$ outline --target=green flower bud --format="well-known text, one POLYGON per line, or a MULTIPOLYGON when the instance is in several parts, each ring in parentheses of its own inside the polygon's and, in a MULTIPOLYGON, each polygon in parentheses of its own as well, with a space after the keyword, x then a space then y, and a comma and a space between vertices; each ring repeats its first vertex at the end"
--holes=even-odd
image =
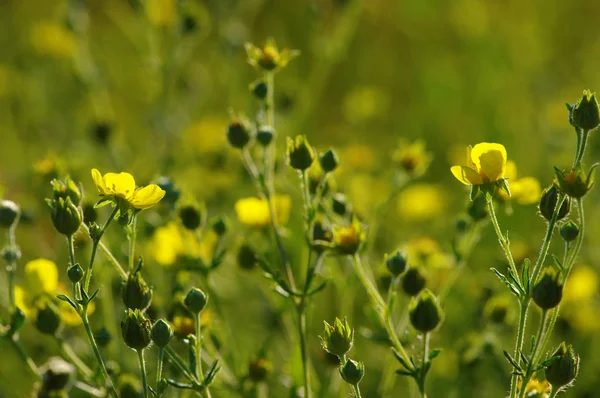
MULTIPOLYGON (((544 189, 541 195, 540 200, 538 205, 540 213, 547 221, 551 220, 556 207, 558 203, 558 197, 559 193, 558 188, 553 183, 552 185, 544 189)), ((565 218, 568 214, 570 210, 570 201, 568 197, 563 202, 557 216, 557 221, 565 218)))
POLYGON ((385 264, 389 272, 394 276, 398 276, 404 273, 408 266, 408 262, 405 254, 399 250, 396 250, 395 252, 389 255, 387 253, 384 258, 385 264))
POLYGON ((263 100, 267 97, 269 89, 267 84, 264 80, 259 80, 254 82, 249 86, 250 90, 256 99, 263 100))
POLYGON ((79 264, 76 264, 68 268, 67 274, 69 279, 72 283, 75 283, 80 282, 84 275, 84 272, 82 268, 79 264))
POLYGON ((537 282, 533 288, 532 295, 534 301, 541 309, 550 309, 558 306, 562 298, 563 286, 560 280, 560 274, 551 267, 547 267, 542 273, 537 282))
POLYGON ((472 220, 476 222, 487 218, 488 216, 486 199, 485 199, 484 195, 479 195, 473 199, 469 204, 467 209, 467 213, 472 220))
POLYGON ((315 151, 308 142, 305 136, 300 135, 293 139, 288 136, 286 155, 287 163, 293 168, 302 171, 307 170, 312 164, 315 158, 315 151))
POLYGON ((340 370, 340 375, 348 384, 353 385, 358 385, 362 379, 364 375, 364 363, 360 361, 355 361, 349 358, 344 365, 340 370))
POLYGON ((443 312, 437 299, 431 291, 425 288, 418 296, 412 298, 409 307, 409 315, 412 326, 417 330, 423 333, 429 332, 435 329, 442 321, 443 312))
POLYGON ((247 270, 253 269, 257 262, 257 258, 256 254, 254 250, 250 245, 246 244, 242 244, 239 249, 237 255, 237 263, 240 268, 247 270))
POLYGON ((259 127, 256 134, 256 138, 257 140, 262 146, 267 147, 272 141, 274 137, 275 133, 272 127, 270 126, 264 125, 259 127))
POLYGON ((216 217, 212 222, 211 226, 213 230, 217 235, 221 237, 222 236, 227 232, 228 228, 228 224, 226 219, 222 217, 216 217))
POLYGON ((108 121, 97 121, 91 125, 90 129, 93 137, 98 143, 104 146, 108 144, 113 131, 114 127, 112 123, 108 121))
POLYGON ((569 385, 574 380, 578 373, 579 367, 579 356, 576 355, 571 345, 566 346, 565 342, 562 342, 555 352, 553 356, 559 358, 545 368, 545 372, 546 380, 552 385, 554 389, 569 385))
POLYGON ((103 327, 94 333, 94 337, 97 344, 101 347, 106 347, 112 340, 112 336, 108 330, 103 327))
POLYGON ((322 252, 327 249, 332 241, 333 237, 331 230, 322 220, 318 219, 313 222, 311 231, 312 233, 312 248, 318 252, 322 252))
POLYGON ((567 242, 570 242, 576 239, 579 234, 579 228, 576 224, 571 221, 568 221, 568 222, 562 225, 560 229, 560 233, 561 237, 567 242))
POLYGON ((345 317, 343 321, 336 317, 333 326, 324 321, 324 332, 322 336, 320 336, 322 347, 327 351, 332 354, 342 357, 348 353, 352 348, 354 336, 354 331, 348 323, 345 317))
POLYGON ((329 150, 321 154, 319 158, 319 162, 321 167, 325 173, 331 172, 335 170, 339 165, 339 159, 337 155, 333 149, 329 149, 329 150))
POLYGON ((173 336, 173 331, 171 327, 167 322, 160 318, 159 320, 155 322, 151 330, 151 337, 153 342, 160 348, 166 347, 169 343, 173 336))
POLYGON ((179 217, 182 222, 183 226, 187 229, 193 231, 197 229, 201 226, 205 211, 202 206, 191 204, 181 207, 179 210, 179 217))
POLYGON ((92 203, 87 203, 83 205, 83 219, 85 224, 89 226, 90 225, 98 220, 98 213, 96 209, 92 203))
POLYGON ((583 130, 593 130, 600 125, 600 117, 599 106, 594 93, 588 90, 584 90, 583 95, 575 105, 570 108, 570 120, 572 125, 583 130))
POLYGON ((131 309, 138 309, 142 311, 148 308, 151 302, 153 294, 152 290, 144 280, 139 272, 135 272, 129 275, 126 281, 123 285, 122 294, 122 299, 126 308, 131 309))
POLYGON ((20 308, 16 307, 14 311, 11 315, 11 319, 9 336, 11 336, 15 334, 22 327, 24 323, 26 318, 24 313, 20 308))
POLYGON ((251 137, 251 129, 247 121, 241 119, 235 118, 230 123, 228 127, 227 134, 227 138, 230 145, 235 148, 242 149, 247 146, 250 141, 251 137))
POLYGON ((57 357, 52 357, 42 366, 40 370, 42 374, 42 391, 47 394, 46 397, 54 397, 53 393, 60 391, 69 392, 75 373, 75 367, 62 359, 57 357))
POLYGON ((136 376, 129 374, 120 374, 117 385, 118 392, 119 398, 139 398, 143 397, 143 387, 141 383, 136 376))
POLYGON ((60 315, 56 306, 53 303, 49 302, 44 304, 38 309, 37 314, 35 325, 36 327, 41 333, 53 336, 57 333, 61 325, 61 320, 60 315))
POLYGON ((205 307, 208 301, 208 296, 200 289, 193 287, 187 294, 184 300, 184 304, 191 313, 196 314, 201 312, 205 307))
POLYGON ((341 194, 342 193, 339 193, 335 194, 332 200, 332 210, 337 214, 341 216, 343 216, 347 213, 348 209, 347 199, 346 199, 345 195, 341 194))
POLYGON ((261 358, 256 360, 250 361, 248 368, 248 374, 251 380, 255 383, 265 381, 271 373, 273 368, 272 364, 268 360, 261 358))
POLYGON ((568 173, 565 170, 555 169, 556 180, 561 190, 567 195, 572 198, 581 198, 590 191, 594 184, 594 179, 595 169, 598 164, 594 164, 586 176, 581 166, 579 166, 575 169, 571 169, 568 173))
POLYGON ((484 315, 494 323, 499 324, 510 324, 514 317, 514 313, 511 301, 509 297, 505 296, 496 296, 487 301, 484 307, 484 315))
POLYGON ((19 248, 17 247, 4 247, 1 252, 1 256, 7 263, 11 263, 15 261, 18 261, 21 257, 21 252, 19 248))
POLYGON ((415 296, 425 287, 426 283, 426 279, 417 268, 409 268, 405 273, 402 278, 402 288, 407 295, 411 296, 415 296))
POLYGON ((117 217, 117 222, 123 227, 128 227, 131 223, 133 219, 129 211, 122 211, 118 218, 117 217))
POLYGON ((18 205, 12 201, 6 200, 0 200, 0 227, 9 228, 17 221, 20 214, 20 210, 18 205))
POLYGON ((53 187, 53 195, 52 199, 57 200, 60 198, 65 199, 70 198, 72 203, 77 206, 81 203, 82 195, 78 187, 73 180, 67 177, 64 182, 56 179, 52 180, 51 183, 53 187))
POLYGON ((52 221, 57 231, 66 236, 72 236, 79 228, 82 222, 82 218, 79 209, 75 206, 70 197, 63 199, 62 197, 57 199, 45 199, 50 208, 52 221))
POLYGON ((127 346, 135 350, 140 350, 146 348, 151 342, 149 321, 145 317, 141 311, 137 309, 133 310, 127 308, 125 321, 121 321, 121 328, 123 339, 127 346))

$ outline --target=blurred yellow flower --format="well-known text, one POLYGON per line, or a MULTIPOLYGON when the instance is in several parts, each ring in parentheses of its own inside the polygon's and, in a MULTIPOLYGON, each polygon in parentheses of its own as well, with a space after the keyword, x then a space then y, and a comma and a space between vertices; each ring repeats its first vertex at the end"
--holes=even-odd
POLYGON ((342 110, 347 121, 356 122, 366 121, 375 117, 386 113, 389 106, 389 99, 383 91, 375 87, 369 86, 362 86, 360 87, 356 87, 349 92, 344 99, 342 110))
POLYGON ((114 173, 108 173, 103 176, 97 169, 92 169, 92 176, 99 194, 109 201, 117 203, 120 199, 124 200, 130 205, 138 209, 146 209, 151 207, 158 203, 164 196, 166 192, 157 185, 151 184, 142 188, 136 188, 134 177, 128 173, 122 172, 118 174, 114 173))
POLYGON ((359 144, 348 146, 339 150, 339 156, 342 161, 339 167, 339 172, 344 173, 342 172, 348 171, 352 172, 354 170, 372 170, 376 165, 378 156, 373 149, 373 148, 367 145, 359 144))
POLYGON ((171 222, 166 225, 156 229, 151 240, 149 249, 153 258, 160 264, 167 267, 174 265, 179 256, 188 256, 199 257, 205 264, 211 260, 218 237, 212 229, 206 231, 202 236, 199 243, 193 231, 182 228, 175 222, 171 222))
MULTIPOLYGON (((181 313, 174 315, 171 324, 173 328, 175 335, 181 338, 185 338, 190 334, 195 334, 195 324, 194 320, 189 315, 181 313)), ((207 308, 200 313, 200 323, 203 328, 208 328, 212 323, 214 315, 211 309, 207 308)))
POLYGON ((422 140, 417 140, 411 143, 401 140, 399 146, 394 152, 392 157, 395 163, 411 177, 420 177, 425 173, 431 161, 431 154, 426 151, 425 144, 422 140))
POLYGON ((65 27, 57 23, 51 22, 42 22, 34 25, 30 34, 30 39, 33 46, 40 54, 52 56, 60 58, 66 58, 74 56, 78 50, 78 45, 75 35, 65 27))
POLYGON ((506 150, 503 145, 495 143, 478 143, 473 147, 467 147, 466 165, 457 165, 451 167, 452 174, 461 182, 466 185, 481 185, 485 183, 495 182, 503 178, 505 174, 507 157, 506 150))
POLYGON ((547 398, 551 390, 551 386, 548 381, 544 380, 543 381, 539 380, 535 377, 532 377, 527 384, 525 388, 525 396, 532 398, 547 398))
POLYGON ((177 0, 146 0, 146 13, 151 24, 160 27, 166 27, 173 26, 177 20, 177 0))
POLYGON ((347 194, 351 198, 353 207, 360 214, 369 215, 374 208, 373 204, 386 200, 390 193, 390 186, 388 182, 382 178, 378 178, 366 173, 357 173, 348 177, 349 185, 346 190, 347 194))
MULTIPOLYGON (((267 200, 263 198, 250 197, 239 199, 235 204, 235 209, 239 222, 246 226, 254 228, 265 228, 271 224, 271 217, 267 200)), ((273 203, 277 224, 284 224, 288 221, 291 205, 291 198, 287 195, 280 195, 276 194, 273 198, 273 203)))
POLYGON ((228 119, 211 117, 190 124, 185 130, 183 136, 183 141, 187 148, 192 148, 201 153, 222 153, 224 149, 229 148, 226 135, 223 133, 226 129, 229 123, 228 119))
POLYGON ((445 208, 444 194, 441 188, 436 185, 422 183, 412 185, 408 187, 400 193, 397 202, 397 208, 398 212, 403 218, 414 221, 428 219, 432 218, 442 213, 445 208))
POLYGON ((590 266, 576 266, 572 272, 565 287, 563 294, 563 303, 572 303, 576 304, 586 300, 590 300, 595 297, 598 291, 598 274, 590 266))
POLYGON ((526 177, 518 178, 516 163, 510 160, 506 162, 505 178, 509 181, 511 194, 510 198, 503 190, 498 190, 498 197, 503 201, 512 200, 524 205, 537 203, 539 201, 541 193, 541 185, 538 180, 532 177, 526 177))
POLYGON ((407 251, 409 262, 412 265, 426 269, 431 268, 447 268, 451 266, 452 262, 449 256, 443 252, 437 241, 429 237, 425 236, 410 240, 407 244, 407 251))

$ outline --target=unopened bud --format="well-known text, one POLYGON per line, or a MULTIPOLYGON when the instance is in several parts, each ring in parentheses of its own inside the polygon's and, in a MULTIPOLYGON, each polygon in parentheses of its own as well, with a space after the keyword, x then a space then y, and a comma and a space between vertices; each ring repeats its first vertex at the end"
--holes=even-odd
POLYGON ((151 289, 144 280, 139 272, 134 273, 129 275, 123 286, 122 297, 123 302, 126 308, 133 309, 138 309, 142 311, 149 307, 151 302, 153 293, 151 289))
POLYGON ((579 356, 576 355, 571 345, 566 346, 565 342, 562 342, 555 352, 553 357, 558 357, 557 359, 545 368, 545 373, 546 379, 553 387, 555 389, 565 386, 572 382, 578 374, 579 366, 579 356))
POLYGON ((208 297, 203 291, 199 289, 194 287, 189 291, 184 300, 184 304, 188 310, 194 314, 200 313, 205 307, 208 301, 208 297))
POLYGON ((61 325, 61 320, 60 315, 56 306, 52 303, 48 302, 43 305, 38 309, 37 314, 35 325, 36 327, 41 333, 49 335, 55 335, 59 329, 61 325))
POLYGON ((257 140, 262 146, 267 147, 272 141, 274 137, 275 133, 272 127, 267 125, 264 125, 259 127, 256 134, 256 138, 257 140))
POLYGON ((325 173, 331 172, 335 170, 339 165, 339 159, 337 155, 333 149, 329 149, 329 150, 321 154, 319 158, 319 162, 321 167, 325 173))
POLYGON ((425 289, 417 296, 412 298, 409 307, 409 315, 412 326, 417 330, 423 333, 429 332, 435 329, 441 322, 443 314, 439 303, 437 299, 430 290, 425 289))
POLYGON ((197 229, 201 226, 204 214, 203 206, 202 206, 192 204, 181 207, 179 210, 179 217, 182 222, 183 226, 187 229, 193 231, 197 229))
POLYGON ((532 295, 534 301, 541 309, 550 309, 558 306, 562 298, 563 286, 560 280, 560 274, 552 268, 548 267, 544 271, 533 288, 532 295))
POLYGON ((0 227, 6 228, 10 228, 17 220, 19 216, 20 212, 19 206, 15 203, 11 201, 7 200, 0 200, 0 227))
POLYGON ((354 331, 350 326, 346 318, 343 321, 338 318, 336 318, 333 325, 328 324, 325 320, 324 325, 324 332, 321 337, 321 344, 324 349, 330 353, 338 356, 339 357, 344 357, 352 348, 354 336, 354 331))
POLYGON ((364 375, 364 363, 360 361, 355 361, 349 358, 344 365, 340 370, 340 374, 347 383, 351 385, 358 385, 362 379, 364 375))
POLYGON ((79 228, 82 222, 82 218, 79 210, 72 201, 68 195, 65 199, 61 197, 57 199, 45 199, 51 211, 51 219, 57 231, 66 236, 72 236, 79 228))
POLYGON ((563 239, 567 242, 570 242, 576 239, 579 234, 579 228, 576 224, 571 221, 568 222, 561 226, 560 230, 560 234, 563 239))
POLYGON ((122 336, 127 346, 135 350, 145 349, 151 342, 149 322, 140 310, 136 309, 136 310, 127 309, 125 321, 121 321, 122 336))
POLYGON ((303 171, 309 168, 315 160, 315 151, 308 142, 305 136, 300 135, 293 139, 288 136, 286 154, 287 162, 292 168, 303 171))
POLYGON ((588 90, 585 90, 582 97, 578 101, 570 110, 570 120, 572 125, 583 130, 593 130, 600 125, 600 117, 599 106, 594 93, 588 90))
POLYGON ((84 272, 82 268, 79 264, 76 264, 72 266, 67 270, 67 274, 69 279, 72 283, 75 283, 80 282, 84 275, 84 272))
POLYGON ((398 276, 404 273, 408 266, 408 262, 405 254, 399 250, 397 250, 390 255, 386 254, 384 259, 386 267, 390 273, 394 276, 398 276))
POLYGON ((236 118, 231 121, 228 127, 227 132, 227 139, 231 146, 235 148, 242 149, 250 142, 251 136, 251 131, 250 127, 246 121, 241 119, 236 118))
MULTIPOLYGON (((541 214, 547 221, 551 220, 557 205, 558 205, 558 198, 559 194, 558 189, 554 184, 544 189, 540 198, 538 207, 541 214)), ((565 218, 568 214, 570 210, 570 202, 569 198, 565 198, 558 213, 557 217, 557 221, 565 218)))
POLYGON ((415 296, 425 287, 426 283, 426 279, 417 268, 409 268, 405 273, 402 278, 402 288, 407 295, 411 296, 415 296))
POLYGON ((169 343, 173 336, 173 331, 171 327, 167 322, 162 319, 158 319, 160 320, 156 321, 151 330, 151 337, 153 342, 160 348, 166 347, 169 343))

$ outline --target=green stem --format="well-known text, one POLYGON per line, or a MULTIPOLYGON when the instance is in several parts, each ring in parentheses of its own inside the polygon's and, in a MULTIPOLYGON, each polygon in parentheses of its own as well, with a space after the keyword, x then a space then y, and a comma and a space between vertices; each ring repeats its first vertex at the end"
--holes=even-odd
POLYGON ((148 392, 148 386, 147 379, 145 362, 144 357, 144 349, 139 349, 137 351, 139 363, 141 374, 143 388, 144 398, 148 398, 149 397, 148 392))
POLYGON ((80 314, 82 321, 84 327, 95 356, 106 384, 108 384, 108 388, 110 395, 114 398, 118 398, 118 395, 111 378, 107 370, 99 349, 95 340, 87 315, 87 308, 83 308, 80 314))
POLYGON ((129 254, 128 258, 129 262, 129 272, 132 273, 135 266, 134 262, 135 250, 136 239, 137 233, 137 214, 134 213, 132 223, 130 228, 129 239, 129 254))
POLYGON ((164 351, 167 356, 170 360, 188 379, 191 382, 195 385, 199 385, 199 380, 197 380, 195 376, 189 370, 184 361, 171 347, 167 346, 164 351))
POLYGON ((354 385, 353 384, 353 388, 355 395, 356 398, 362 398, 359 386, 358 384, 354 385))
POLYGON ((520 282, 519 274, 517 271, 516 265, 512 254, 510 250, 510 244, 507 238, 505 237, 500 228, 495 211, 495 208, 492 200, 491 199, 487 201, 488 212, 493 225, 499 241, 502 248, 509 263, 511 270, 514 274, 514 277, 520 282))
MULTIPOLYGON (((86 293, 89 289, 89 287, 91 280, 92 272, 98 246, 99 245, 103 245, 100 241, 106 230, 116 215, 118 211, 118 206, 115 207, 111 214, 103 226, 98 234, 98 236, 93 239, 93 243, 90 261, 86 275, 84 289, 85 287, 86 293)), ((107 250, 105 247, 104 249, 106 252, 107 250)))
POLYGON ((72 267, 75 263, 75 257, 74 244, 74 240, 73 235, 69 235, 71 236, 67 236, 68 249, 69 253, 70 264, 72 267))
POLYGON ((553 388, 551 393, 549 397, 550 398, 555 398, 558 394, 560 392, 560 388, 553 388))
MULTIPOLYGON (((203 384, 204 382, 202 367, 202 359, 201 355, 202 349, 201 324, 200 313, 195 314, 195 324, 196 344, 195 348, 196 362, 196 366, 195 370, 196 376, 203 384)), ((210 398, 211 394, 207 385, 203 387, 208 398, 210 398)))
POLYGON ((60 353, 75 366, 78 372, 87 380, 88 380, 92 377, 93 373, 89 367, 77 356, 69 344, 59 337, 55 337, 59 348, 60 353))
POLYGON ((578 135, 578 140, 577 151, 575 159, 573 164, 573 168, 577 168, 580 165, 584 155, 589 135, 589 130, 582 130, 578 135))
POLYGON ((299 330, 301 354, 303 366, 303 372, 304 394, 305 398, 311 398, 312 395, 310 385, 310 381, 309 362, 308 357, 307 334, 306 317, 304 309, 304 298, 301 302, 297 307, 298 311, 298 326, 299 330))
POLYGON ((39 378, 40 374, 36 365, 33 360, 29 357, 20 341, 19 336, 16 332, 10 339, 12 344, 17 350, 22 359, 28 366, 33 373, 39 378))
POLYGON ((520 398, 524 398, 527 384, 530 380, 533 374, 533 369, 537 364, 537 357, 539 353, 540 343, 543 339, 544 335, 545 327, 548 315, 548 310, 542 310, 542 314, 535 342, 530 359, 529 365, 528 365, 523 379, 521 383, 521 389, 519 395, 520 398))
POLYGON ((268 203, 269 212, 271 220, 271 225, 274 232, 275 239, 280 253, 281 261, 285 270, 291 288, 295 291, 296 289, 295 281, 286 249, 285 250, 276 219, 276 215, 272 198, 270 191, 266 195, 266 199, 268 203))
MULTIPOLYGON (((423 342, 422 368, 422 373, 424 368, 428 361, 429 349, 430 333, 428 332, 423 334, 423 338, 424 344, 423 342)), ((425 383, 425 374, 420 374, 419 389, 422 398, 426 398, 425 383)))
MULTIPOLYGON (((9 310, 10 314, 12 315, 16 309, 15 290, 16 258, 15 260, 15 255, 11 256, 11 260, 7 263, 6 268, 8 282, 9 310)), ((15 253, 17 249, 16 242, 16 227, 19 221, 20 217, 20 210, 18 210, 17 216, 8 230, 7 235, 7 245, 9 249, 15 253)))
POLYGON ((159 387, 162 377, 162 371, 164 359, 164 348, 160 347, 158 348, 157 363, 157 371, 155 389, 159 398, 162 394, 160 392, 159 387))
POLYGON ((537 279, 546 259, 551 242, 553 234, 554 228, 556 224, 560 210, 565 199, 565 195, 559 194, 556 207, 555 208, 551 219, 548 224, 545 237, 544 238, 541 250, 533 269, 531 279, 531 283, 536 283, 537 279))

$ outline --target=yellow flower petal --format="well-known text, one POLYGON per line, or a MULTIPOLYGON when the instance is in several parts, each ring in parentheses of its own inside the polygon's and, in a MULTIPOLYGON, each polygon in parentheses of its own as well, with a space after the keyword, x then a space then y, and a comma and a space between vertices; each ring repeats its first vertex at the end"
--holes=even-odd
POLYGON ((108 195, 107 189, 104 180, 100 171, 94 168, 91 172, 92 176, 93 179, 98 191, 101 195, 108 195))
POLYGON ((466 185, 480 185, 484 183, 480 175, 473 169, 469 167, 463 166, 452 166, 451 169, 452 174, 461 182, 466 185))
POLYGON ((184 243, 178 227, 175 222, 170 222, 170 223, 162 227, 157 228, 152 238, 150 250, 155 260, 160 264, 164 266, 170 266, 174 264, 178 255, 184 251, 184 243))
POLYGON ((133 176, 128 173, 122 172, 118 174, 114 173, 106 173, 103 178, 108 194, 116 195, 117 196, 129 200, 133 195, 136 189, 135 181, 133 176))
POLYGON ((517 203, 526 205, 527 204, 533 204, 538 202, 540 198, 541 194, 541 186, 538 180, 532 177, 523 177, 511 183, 509 183, 512 197, 513 200, 517 201, 517 203))
POLYGON ((509 184, 517 180, 518 175, 517 172, 517 168, 515 162, 509 159, 506 163, 506 167, 504 177, 509 180, 509 184))
POLYGON ((146 209, 151 207, 158 203, 165 196, 166 192, 157 185, 153 184, 147 186, 140 189, 136 190, 129 201, 131 205, 139 209, 146 209))
POLYGON ((21 286, 17 285, 15 288, 15 303, 18 308, 22 310, 26 317, 32 313, 34 309, 32 306, 32 301, 30 297, 28 297, 24 290, 21 286))
POLYGON ((41 258, 28 262, 25 266, 25 274, 28 284, 28 294, 35 296, 45 293, 53 293, 57 290, 58 284, 58 271, 55 263, 46 259, 41 258))
POLYGON ((235 204, 235 210, 240 223, 247 226, 255 228, 263 228, 268 226, 271 220, 267 200, 252 197, 250 198, 243 198, 238 200, 235 204))
POLYGON ((472 148, 471 155, 472 161, 481 175, 491 182, 494 182, 504 177, 506 166, 507 154, 503 145, 494 143, 479 143, 472 148))

